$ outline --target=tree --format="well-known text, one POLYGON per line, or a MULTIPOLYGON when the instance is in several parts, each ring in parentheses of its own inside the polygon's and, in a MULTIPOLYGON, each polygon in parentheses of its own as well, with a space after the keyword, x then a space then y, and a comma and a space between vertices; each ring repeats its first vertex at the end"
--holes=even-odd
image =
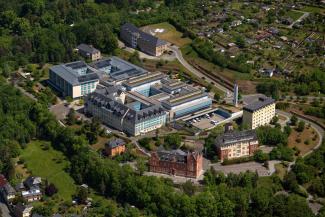
POLYGON ((146 169, 146 165, 145 161, 141 158, 138 158, 136 162, 136 166, 139 173, 139 175, 143 175, 143 173, 144 173, 146 169))
POLYGON ((78 188, 77 197, 80 204, 86 204, 88 196, 88 189, 84 187, 80 187, 78 188))
POLYGON ((261 150, 259 150, 255 152, 254 155, 254 160, 260 162, 264 162, 268 160, 269 158, 268 154, 262 152, 264 151, 261 150))
POLYGON ((214 100, 219 101, 220 99, 221 98, 219 93, 215 93, 214 96, 214 100))
POLYGON ((271 121, 270 123, 273 125, 276 125, 274 124, 278 123, 279 119, 278 116, 274 116, 271 121))
POLYGON ((184 193, 188 195, 189 196, 190 196, 194 195, 197 189, 195 185, 189 180, 188 180, 183 184, 182 183, 181 187, 184 193))
POLYGON ((298 125, 296 129, 298 132, 302 132, 305 128, 305 122, 303 121, 299 121, 298 125))
POLYGON ((181 143, 181 136, 179 134, 175 133, 171 134, 170 134, 165 137, 164 142, 165 146, 169 147, 173 147, 177 148, 180 147, 181 143))
POLYGON ((298 121, 298 120, 297 116, 293 115, 292 115, 290 119, 290 123, 292 126, 296 126, 298 121))
POLYGON ((58 190, 54 184, 52 183, 51 183, 45 187, 45 194, 50 197, 57 193, 58 191, 58 190))
POLYGON ((68 125, 72 125, 75 124, 76 120, 76 114, 74 109, 72 108, 70 108, 69 112, 66 118, 66 121, 68 125))
POLYGON ((37 206, 34 208, 33 208, 32 212, 33 214, 37 214, 43 216, 50 216, 54 213, 53 212, 50 206, 48 205, 40 205, 42 206, 37 206))

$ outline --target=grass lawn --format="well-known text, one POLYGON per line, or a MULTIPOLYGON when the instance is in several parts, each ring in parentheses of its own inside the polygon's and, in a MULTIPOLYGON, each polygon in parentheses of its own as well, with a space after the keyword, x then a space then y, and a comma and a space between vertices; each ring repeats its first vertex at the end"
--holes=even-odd
POLYGON ((233 82, 236 81, 239 85, 241 87, 241 91, 246 94, 254 93, 256 92, 255 87, 256 84, 250 80, 254 77, 250 74, 246 73, 241 73, 237 71, 231 70, 226 68, 222 68, 210 62, 199 57, 197 53, 193 50, 191 46, 185 46, 180 49, 181 50, 185 59, 189 62, 191 62, 200 66, 207 70, 212 74, 217 74, 233 82))
POLYGON ((298 11, 292 10, 288 12, 287 11, 287 16, 288 16, 294 20, 294 21, 300 18, 303 14, 303 13, 298 11))
POLYGON ((244 4, 240 2, 234 2, 231 4, 231 8, 236 10, 240 10, 242 5, 244 4))
POLYGON ((49 182, 53 183, 58 189, 58 196, 62 199, 67 201, 71 201, 71 197, 75 192, 76 187, 73 180, 65 170, 69 163, 61 152, 54 150, 51 147, 46 151, 43 145, 47 143, 43 141, 33 141, 27 145, 27 146, 22 152, 20 159, 23 159, 28 170, 33 175, 42 177, 43 180, 47 179, 49 182))
POLYGON ((307 126, 303 132, 298 132, 295 130, 293 130, 288 139, 288 146, 292 148, 295 147, 297 147, 300 151, 299 157, 305 154, 311 150, 317 145, 319 141, 319 137, 316 133, 314 129, 310 127, 311 128, 307 129, 308 127, 307 126), (313 138, 316 134, 318 136, 314 142, 313 138), (305 144, 305 140, 309 142, 309 144, 305 144), (296 139, 300 139, 300 141, 299 141, 296 139))
POLYGON ((325 8, 317 7, 310 6, 306 6, 304 7, 300 10, 307 12, 316 13, 320 13, 325 14, 325 8))
POLYGON ((277 164, 275 164, 276 173, 281 179, 282 181, 286 173, 286 167, 281 163, 277 164))
POLYGON ((152 33, 159 38, 165 40, 178 46, 181 47, 183 46, 191 43, 191 39, 186 37, 186 38, 183 37, 183 33, 180 32, 176 30, 176 28, 172 25, 166 22, 162 22, 164 23, 160 23, 146 26, 141 28, 144 31, 150 33, 152 33), (163 32, 156 32, 154 31, 158 29, 163 30, 163 32))

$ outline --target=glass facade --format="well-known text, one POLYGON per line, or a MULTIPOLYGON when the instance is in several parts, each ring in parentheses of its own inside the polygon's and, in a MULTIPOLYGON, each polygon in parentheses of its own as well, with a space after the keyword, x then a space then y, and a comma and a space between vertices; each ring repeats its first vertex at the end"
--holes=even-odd
POLYGON ((81 95, 84 95, 92 92, 92 91, 95 87, 95 82, 88 82, 90 83, 81 84, 81 95))
POLYGON ((162 125, 164 125, 166 121, 166 115, 163 115, 150 119, 147 120, 137 124, 135 127, 135 132, 137 133, 146 132, 151 130, 156 127, 158 128, 159 127, 162 125))
POLYGON ((175 112, 175 118, 176 118, 192 113, 202 109, 209 108, 211 106, 212 102, 210 99, 209 101, 207 101, 203 103, 188 107, 184 109, 179 110, 175 112))

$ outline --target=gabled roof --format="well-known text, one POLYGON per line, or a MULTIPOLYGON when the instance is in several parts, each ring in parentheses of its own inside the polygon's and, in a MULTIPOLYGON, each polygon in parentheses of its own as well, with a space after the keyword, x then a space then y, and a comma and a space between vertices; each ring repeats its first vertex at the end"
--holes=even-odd
POLYGON ((252 130, 248 130, 244 131, 233 131, 225 133, 217 137, 215 141, 215 146, 218 147, 222 147, 238 143, 239 142, 245 142, 250 141, 257 140, 257 138, 256 131, 252 130))
POLYGON ((132 33, 138 33, 140 36, 140 38, 150 43, 155 44, 155 46, 159 46, 166 45, 167 43, 167 42, 156 37, 148 33, 144 32, 132 24, 130 23, 125 23, 121 28, 122 30, 131 32, 132 33))
POLYGON ((41 177, 35 177, 31 176, 27 178, 24 182, 24 183, 26 186, 27 187, 32 188, 30 187, 36 186, 40 184, 41 184, 42 180, 41 182, 41 177))
POLYGON ((117 139, 109 141, 106 145, 106 146, 110 148, 114 148, 120 146, 125 145, 125 141, 121 139, 117 138, 117 139))
POLYGON ((92 46, 85 44, 81 44, 77 46, 78 51, 79 50, 82 50, 83 51, 91 54, 95 54, 99 52, 101 52, 92 46))

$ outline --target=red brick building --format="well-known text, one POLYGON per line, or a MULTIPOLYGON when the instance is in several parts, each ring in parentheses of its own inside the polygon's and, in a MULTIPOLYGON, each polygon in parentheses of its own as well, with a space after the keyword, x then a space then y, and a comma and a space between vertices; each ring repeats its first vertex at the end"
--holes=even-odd
POLYGON ((201 175, 202 170, 203 158, 202 153, 198 152, 185 152, 181 150, 175 150, 169 151, 160 149, 157 152, 153 152, 149 161, 149 168, 150 172, 162 173, 172 175, 188 177, 192 178, 196 178, 201 175))
POLYGON ((218 157, 220 161, 224 161, 226 159, 232 159, 236 158, 252 156, 254 153, 258 148, 258 141, 256 133, 254 130, 249 130, 247 131, 239 131, 227 132, 217 138, 215 143, 217 154, 218 152, 218 157))

